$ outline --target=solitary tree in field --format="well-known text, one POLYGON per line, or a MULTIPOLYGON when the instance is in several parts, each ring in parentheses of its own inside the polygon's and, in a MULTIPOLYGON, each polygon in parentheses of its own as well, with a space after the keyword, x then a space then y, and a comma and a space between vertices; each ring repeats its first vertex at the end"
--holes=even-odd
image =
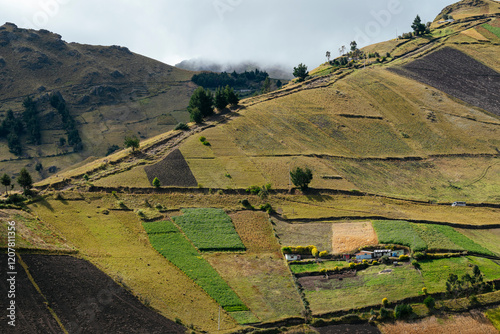
POLYGON ((306 190, 313 177, 312 172, 309 168, 301 169, 303 168, 297 167, 294 170, 290 171, 290 174, 291 180, 295 186, 300 188, 302 190, 306 190))
POLYGON ((132 147, 132 152, 136 152, 134 151, 139 148, 140 144, 140 142, 138 138, 135 135, 131 137, 125 137, 125 138, 124 144, 126 148, 132 147))
POLYGON ((425 33, 426 29, 426 25, 421 22, 421 19, 419 15, 417 15, 413 22, 412 26, 411 26, 414 31, 415 35, 421 35, 425 33))
POLYGON ((33 182, 32 179, 32 178, 28 171, 24 168, 22 168, 20 172, 20 174, 17 179, 18 184, 23 188, 24 195, 25 194, 27 194, 32 187, 33 182))
POLYGON ((299 80, 297 81, 301 82, 305 80, 305 79, 309 74, 309 72, 307 70, 307 66, 301 63, 296 67, 294 67, 294 71, 293 74, 294 76, 299 78, 299 80))
POLYGON ((331 54, 330 51, 326 51, 326 55, 325 55, 327 59, 327 62, 331 62, 330 61, 331 54))
POLYGON ((8 195, 8 188, 11 184, 11 178, 6 174, 4 174, 0 180, 2 185, 5 186, 6 190, 6 194, 8 195))
POLYGON ((161 185, 160 180, 156 177, 155 177, 152 183, 153 186, 157 188, 159 188, 161 185))

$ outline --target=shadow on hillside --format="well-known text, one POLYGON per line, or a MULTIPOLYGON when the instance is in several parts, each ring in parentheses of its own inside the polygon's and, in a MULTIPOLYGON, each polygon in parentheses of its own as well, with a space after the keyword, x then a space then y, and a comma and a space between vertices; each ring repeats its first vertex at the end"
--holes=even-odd
POLYGON ((333 199, 334 198, 330 195, 320 194, 322 193, 318 190, 313 189, 309 188, 308 190, 304 192, 304 194, 309 201, 316 202, 322 202, 329 201, 333 199))
POLYGON ((38 203, 43 206, 45 207, 52 212, 54 212, 54 209, 48 201, 44 198, 40 198, 36 203, 38 203))

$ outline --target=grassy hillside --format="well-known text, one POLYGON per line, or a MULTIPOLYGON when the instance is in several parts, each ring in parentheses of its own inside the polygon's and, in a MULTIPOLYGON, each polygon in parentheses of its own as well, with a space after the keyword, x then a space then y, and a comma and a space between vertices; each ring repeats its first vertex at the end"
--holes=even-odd
MULTIPOLYGON (((448 11, 458 19, 442 25, 434 21, 432 35, 408 40, 394 40, 367 47, 370 52, 391 53, 385 60, 370 59, 365 69, 358 60, 345 67, 323 63, 305 82, 295 82, 270 93, 242 100, 239 107, 215 115, 185 131, 172 130, 142 141, 138 151, 123 150, 58 173, 36 184, 40 192, 23 203, 33 216, 18 216, 7 210, 0 217, 21 220, 23 243, 29 247, 76 251, 169 319, 179 318, 185 325, 211 332, 216 330, 219 306, 233 312, 222 312, 222 329, 236 331, 243 325, 372 306, 377 309, 385 296, 392 303, 407 297, 423 296, 422 287, 427 287, 431 293, 443 292, 448 274, 472 272, 472 265, 479 265, 487 280, 500 279, 497 260, 468 256, 421 261, 420 271, 407 262, 397 266, 372 264, 358 271, 316 276, 303 274, 343 266, 336 259, 320 264, 287 264, 279 248, 286 246, 313 245, 330 253, 354 252, 362 246, 395 243, 421 250, 469 251, 482 256, 499 255, 498 238, 500 191, 500 117, 495 114, 496 103, 481 105, 465 98, 483 83, 476 99, 496 101, 495 89, 486 89, 484 74, 494 87, 500 67, 496 37, 495 1, 462 1, 448 11), (309 167, 314 175, 307 191, 294 189, 289 172, 296 167, 309 167), (448 70, 470 77, 462 96, 449 89, 459 79, 440 78, 448 70), (446 60, 448 53, 460 52, 461 62, 446 60), (421 74, 426 68, 440 74, 430 79, 421 74), (256 195, 246 189, 252 186, 269 190, 256 195), (453 201, 466 201, 466 207, 451 207, 453 201), (156 176, 162 181, 157 189, 150 184, 156 176), (419 76, 407 75, 411 69, 420 68, 419 76), (205 136, 208 146, 198 139, 205 136)), ((151 96, 135 101, 146 108, 160 101, 151 96)), ((109 136, 121 136, 116 127, 109 129, 109 136)), ((123 109, 102 105, 119 113, 123 109)), ((164 115, 161 122, 172 118, 164 115)))

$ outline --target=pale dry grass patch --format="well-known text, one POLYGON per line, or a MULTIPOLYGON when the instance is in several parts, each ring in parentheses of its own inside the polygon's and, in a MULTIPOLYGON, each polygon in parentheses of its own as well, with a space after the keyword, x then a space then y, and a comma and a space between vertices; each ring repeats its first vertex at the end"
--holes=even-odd
POLYGON ((476 30, 473 28, 460 32, 463 34, 475 39, 479 41, 488 41, 488 39, 486 38, 476 30))
POLYGON ((367 245, 374 245, 378 244, 378 239, 371 222, 351 222, 347 223, 338 223, 332 224, 332 248, 334 253, 339 253, 348 252, 367 245))

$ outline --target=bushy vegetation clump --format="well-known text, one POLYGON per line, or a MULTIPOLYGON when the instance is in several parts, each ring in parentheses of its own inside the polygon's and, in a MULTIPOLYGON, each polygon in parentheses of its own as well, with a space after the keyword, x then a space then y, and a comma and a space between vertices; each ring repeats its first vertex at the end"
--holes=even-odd
POLYGON ((396 306, 394 310, 394 316, 396 319, 400 319, 409 316, 412 312, 413 314, 413 310, 411 306, 412 305, 407 304, 400 304, 396 306))

